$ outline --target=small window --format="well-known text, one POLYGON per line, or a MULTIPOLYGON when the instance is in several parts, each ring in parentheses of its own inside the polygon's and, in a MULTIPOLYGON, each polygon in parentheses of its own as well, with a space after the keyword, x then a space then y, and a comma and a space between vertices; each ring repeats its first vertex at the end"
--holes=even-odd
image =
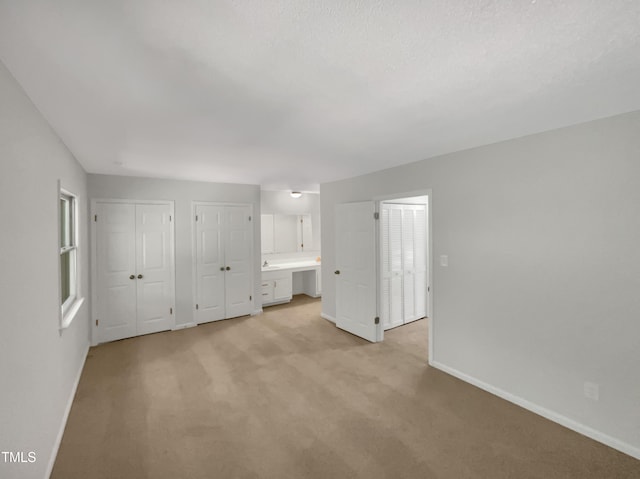
POLYGON ((60 266, 60 294, 61 316, 61 328, 66 328, 71 322, 82 302, 79 291, 78 268, 77 219, 77 197, 71 193, 60 189, 59 202, 59 214, 60 222, 59 226, 60 266))

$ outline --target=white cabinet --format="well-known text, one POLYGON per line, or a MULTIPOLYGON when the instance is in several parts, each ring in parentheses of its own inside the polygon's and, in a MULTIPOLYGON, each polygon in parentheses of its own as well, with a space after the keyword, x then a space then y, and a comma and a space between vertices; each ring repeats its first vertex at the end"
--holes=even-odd
POLYGON ((276 303, 289 302, 292 298, 292 273, 289 271, 272 271, 270 272, 262 272, 262 305, 276 303))
POLYGON ((426 316, 427 285, 426 266, 427 262, 426 205, 383 204, 381 217, 382 245, 381 249, 382 283, 381 317, 384 328, 388 329, 426 316))
POLYGON ((94 211, 96 266, 96 322, 97 342, 104 342, 171 329, 175 323, 173 317, 174 285, 172 203, 152 204, 101 201, 94 204, 94 211))
POLYGON ((195 279, 196 283, 195 304, 195 319, 198 324, 250 314, 252 310, 252 297, 253 285, 252 276, 253 230, 250 216, 251 208, 247 205, 230 205, 196 204, 194 209, 195 233, 195 279))

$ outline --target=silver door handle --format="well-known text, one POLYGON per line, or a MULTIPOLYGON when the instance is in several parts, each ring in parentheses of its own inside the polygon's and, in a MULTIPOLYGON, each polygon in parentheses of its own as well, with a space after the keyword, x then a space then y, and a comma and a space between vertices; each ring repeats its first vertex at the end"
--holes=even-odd
POLYGON ((336 270, 334 273, 334 274, 339 275, 340 274, 340 270, 336 270))
POLYGON ((135 278, 135 274, 134 276, 133 274, 129 276, 130 281, 131 280, 134 280, 135 278))
POLYGON ((143 277, 143 275, 142 274, 138 274, 137 278, 140 279, 144 278, 143 277))

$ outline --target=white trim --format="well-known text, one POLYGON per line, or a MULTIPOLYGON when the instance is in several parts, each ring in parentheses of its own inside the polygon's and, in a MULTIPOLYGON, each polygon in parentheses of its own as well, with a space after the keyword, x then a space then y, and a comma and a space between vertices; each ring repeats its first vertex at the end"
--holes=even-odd
POLYGON ((171 282, 172 301, 174 313, 172 314, 174 325, 174 330, 176 322, 176 271, 175 248, 176 244, 175 237, 175 200, 147 200, 125 199, 92 198, 89 215, 90 232, 91 264, 90 270, 91 278, 91 313, 90 336, 90 345, 95 346, 99 344, 99 336, 96 321, 98 319, 97 266, 97 222, 93 220, 97 212, 97 206, 99 203, 122 204, 145 205, 168 205, 170 209, 170 242, 171 282))
POLYGON ((192 328, 197 326, 197 324, 193 322, 189 322, 191 323, 186 323, 174 326, 171 330, 171 331, 175 331, 185 329, 192 328))
POLYGON ((65 409, 60 427, 57 435, 54 444, 47 468, 47 471, 45 477, 49 478, 52 472, 66 426, 70 412, 84 367, 89 349, 89 344, 87 344, 82 362, 78 371, 70 394, 65 409))
POLYGON ((76 298, 71 306, 67 310, 62 319, 62 323, 59 329, 62 330, 67 329, 71 324, 73 320, 83 304, 86 298, 82 297, 80 298, 76 298))
POLYGON ((249 315, 254 316, 258 315, 263 314, 263 309, 258 309, 256 310, 255 310, 249 315))
POLYGON ((81 289, 82 280, 81 275, 80 254, 79 255, 80 248, 79 199, 78 195, 62 187, 62 181, 58 179, 57 184, 58 188, 56 201, 57 209, 58 241, 56 242, 58 252, 57 256, 58 272, 58 297, 60 300, 62 289, 60 256, 64 253, 74 250, 73 261, 74 274, 70 285, 73 290, 71 294, 64 303, 60 305, 58 314, 59 318, 58 328, 60 332, 68 328, 71 324, 77 313, 84 301, 81 289), (59 243, 61 233, 60 229, 61 225, 61 213, 59 204, 60 199, 64 196, 69 198, 70 218, 72 233, 71 247, 61 247, 59 243))
POLYGON ((634 446, 576 421, 558 413, 496 387, 475 378, 460 371, 438 362, 434 362, 430 360, 429 364, 433 367, 508 401, 574 431, 640 460, 640 448, 634 446))
POLYGON ((329 321, 333 323, 336 323, 336 318, 327 314, 323 312, 321 312, 320 316, 324 319, 329 321))

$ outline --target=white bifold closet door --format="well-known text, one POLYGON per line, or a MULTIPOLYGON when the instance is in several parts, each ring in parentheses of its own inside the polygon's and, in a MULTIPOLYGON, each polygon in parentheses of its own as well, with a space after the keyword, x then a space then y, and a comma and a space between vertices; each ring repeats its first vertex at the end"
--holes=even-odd
POLYGON ((381 252, 382 287, 381 312, 384 329, 389 329, 422 318, 426 315, 427 264, 426 205, 383 204, 380 225, 382 231, 381 252))
POLYGON ((97 327, 99 342, 106 342, 171 329, 173 325, 173 296, 174 273, 172 247, 171 204, 152 204, 108 203, 96 203, 97 315, 97 327))
POLYGON ((204 205, 200 204, 195 206, 195 224, 196 238, 195 242, 196 258, 196 320, 197 324, 251 314, 252 310, 252 265, 253 231, 250 216, 250 206, 204 205))

